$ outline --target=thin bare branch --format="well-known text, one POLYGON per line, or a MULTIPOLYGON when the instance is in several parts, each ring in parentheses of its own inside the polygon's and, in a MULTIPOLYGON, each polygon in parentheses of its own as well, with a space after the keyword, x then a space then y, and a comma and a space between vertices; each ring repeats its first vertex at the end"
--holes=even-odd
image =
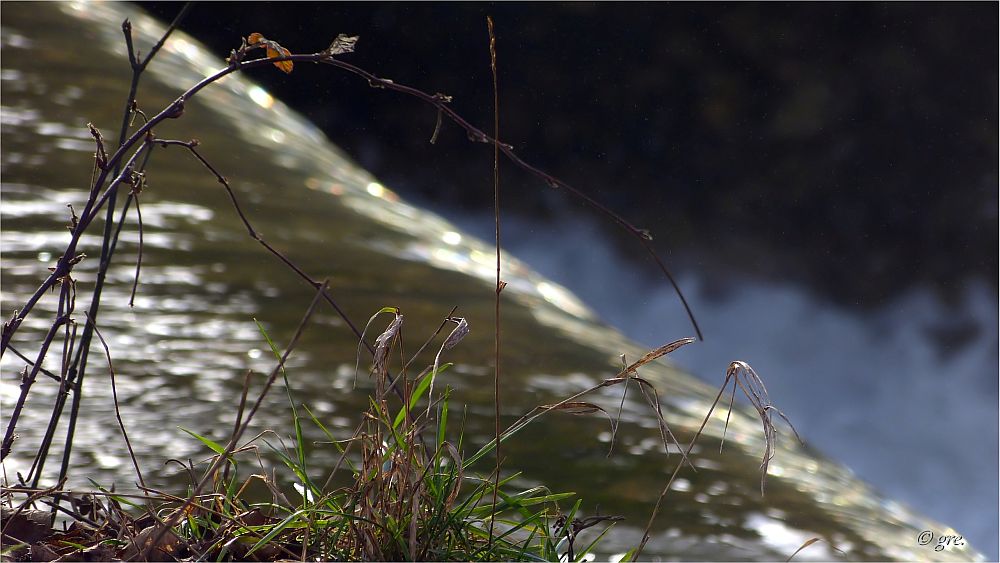
POLYGON ((119 400, 117 394, 116 375, 112 360, 109 346, 98 328, 92 319, 87 315, 88 323, 92 324, 95 333, 98 337, 104 349, 109 369, 111 384, 112 395, 116 418, 120 428, 138 479, 141 486, 145 487, 145 482, 140 468, 129 438, 121 415, 119 400))
MULTIPOLYGON (((197 151, 198 140, 185 141, 162 139, 155 139, 155 143, 165 146, 180 146, 188 149, 192 155, 208 169, 224 187, 240 219, 250 236, 315 289, 320 288, 320 283, 310 276, 281 252, 272 246, 255 230, 239 204, 238 200, 227 178, 220 173, 197 151)), ((335 300, 325 291, 321 291, 320 295, 330 304, 342 319, 374 356, 375 348, 364 340, 363 334, 350 319, 335 300)))
POLYGON ((138 244, 136 266, 134 278, 130 294, 129 303, 131 309, 134 305, 134 301, 139 281, 141 265, 142 261, 144 244, 143 225, 139 197, 137 192, 134 197, 137 218, 138 232, 138 244))
POLYGON ((157 43, 152 47, 147 55, 142 61, 139 68, 140 72, 144 70, 162 47, 173 32, 177 29, 180 24, 187 16, 194 4, 190 1, 185 3, 181 9, 169 25, 157 43))

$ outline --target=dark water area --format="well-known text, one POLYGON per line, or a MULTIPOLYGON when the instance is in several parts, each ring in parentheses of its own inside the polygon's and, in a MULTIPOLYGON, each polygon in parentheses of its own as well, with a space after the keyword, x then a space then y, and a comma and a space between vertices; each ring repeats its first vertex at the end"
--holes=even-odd
MULTIPOLYGON (((692 254, 707 267, 738 268, 743 275, 770 282, 794 282, 839 305, 872 310, 921 285, 957 305, 970 278, 997 288, 997 188, 998 8, 993 3, 723 4, 574 3, 570 4, 351 4, 253 3, 234 10, 222 4, 198 6, 183 28, 222 54, 253 30, 280 41, 293 51, 316 51, 341 32, 362 36, 351 61, 381 76, 454 97, 452 107, 477 124, 492 124, 492 96, 485 15, 496 20, 502 136, 521 156, 577 186, 655 235, 663 251, 692 254)), ((397 95, 359 87, 353 79, 306 68, 296 77, 259 73, 263 84, 319 127, 367 169, 408 198, 471 212, 492 207, 490 152, 468 142, 463 132, 446 124, 434 145, 428 143, 435 123, 433 112, 397 95)), ((561 212, 567 198, 507 166, 503 207, 544 221, 561 212)), ((145 8, 169 21, 179 6, 140 1, 145 8)), ((641 256, 630 243, 619 241, 619 253, 641 256)))
MULTIPOLYGON (((502 135, 523 157, 570 182, 652 232, 691 300, 708 340, 677 354, 679 364, 708 381, 719 374, 719 357, 740 356, 763 364, 812 442, 891 494, 949 522, 962 522, 995 559, 997 552, 997 97, 997 4, 905 4, 804 5, 602 4, 542 5, 248 5, 237 11, 202 5, 184 28, 223 53, 250 31, 259 31, 295 50, 311 50, 339 31, 362 35, 353 63, 401 82, 453 95, 456 110, 483 126, 492 122, 485 14, 497 21, 502 135)), ((260 80, 395 190, 489 241, 492 236, 491 153, 446 125, 432 146, 433 114, 409 100, 316 72, 316 79, 261 73, 260 80)), ((668 336, 691 332, 675 299, 629 238, 553 189, 509 166, 503 169, 508 247, 533 267, 576 292, 604 319, 641 343, 655 345, 668 336)), ((167 19, 176 7, 141 3, 167 19)))
MULTIPOLYGON (((685 112, 685 121, 658 114, 678 92, 695 103, 734 77, 708 79, 695 71, 736 50, 749 64, 770 52, 745 36, 758 7, 737 9, 746 22, 717 8, 676 6, 690 18, 660 18, 674 51, 688 53, 686 80, 673 80, 673 68, 646 56, 647 71, 626 71, 626 77, 653 81, 644 90, 611 73, 643 57, 599 56, 630 45, 657 43, 639 32, 653 20, 632 13, 580 5, 539 9, 520 31, 499 26, 501 58, 524 61, 527 54, 504 51, 531 44, 550 61, 521 65, 551 82, 501 77, 502 84, 537 84, 530 92, 502 91, 505 129, 521 153, 653 229, 706 333, 707 341, 679 351, 672 360, 710 385, 665 367, 652 374, 676 392, 668 416, 688 428, 730 360, 746 359, 762 374, 772 395, 813 447, 783 444, 766 499, 752 494, 758 447, 752 425, 734 426, 732 455, 706 456, 701 477, 679 482, 674 510, 653 538, 656 557, 782 559, 804 541, 802 515, 861 558, 965 557, 973 554, 919 551, 910 506, 961 531, 974 547, 996 557, 997 484, 996 108, 985 108, 981 143, 968 136, 965 153, 941 151, 945 161, 961 165, 944 206, 935 190, 916 189, 907 233, 860 235, 871 244, 823 246, 810 237, 855 241, 840 230, 853 221, 822 213, 861 207, 881 217, 914 173, 938 165, 919 150, 893 165, 902 175, 885 175, 886 194, 874 195, 870 178, 827 206, 802 203, 811 178, 792 175, 776 183, 760 170, 778 165, 748 150, 776 142, 749 133, 763 122, 741 120, 727 131, 745 150, 720 159, 708 187, 687 175, 719 153, 702 119, 741 100, 685 112), (654 120, 643 126, 571 107, 579 101, 654 120), (649 130, 663 135, 656 150, 641 158, 649 130), (642 24, 629 35, 616 22, 628 16, 642 24), (862 264, 880 261, 893 275, 879 276, 862 264), (906 505, 879 497, 860 482, 869 482, 906 505), (950 254, 952 269, 945 268, 930 257, 950 254), (634 100, 613 102, 615 93, 630 92, 634 100), (765 211, 746 204, 767 200, 765 211), (906 258, 919 250, 927 261, 906 258)), ((230 170, 262 229, 347 293, 352 316, 363 319, 390 301, 406 310, 414 327, 431 326, 457 301, 476 327, 488 326, 493 301, 484 302, 493 251, 468 235, 491 238, 490 152, 445 127, 436 146, 427 144, 435 119, 425 109, 326 70, 299 66, 289 78, 271 69, 252 75, 317 123, 345 156, 261 89, 241 83, 210 91, 170 133, 200 137, 207 152, 230 170), (399 201, 393 190, 450 219, 456 226, 399 201), (349 159, 378 172, 375 179, 349 159)), ((309 297, 245 237, 211 179, 190 162, 164 154, 156 170, 158 186, 145 205, 147 256, 136 310, 123 307, 134 270, 135 232, 130 230, 102 321, 116 355, 129 422, 145 439, 144 461, 199 455, 175 426, 231 424, 227 408, 245 368, 269 369, 251 314, 278 332, 294 325, 309 297)), ((551 282, 512 262, 508 370, 536 398, 558 395, 611 369, 616 354, 643 352, 598 318, 649 347, 692 333, 674 296, 631 251, 634 245, 551 190, 505 167, 505 246, 551 282)), ((77 110, 80 100, 118 99, 124 93, 107 79, 113 46, 121 47, 114 15, 87 24, 86 45, 104 50, 74 61, 57 42, 34 34, 67 25, 52 9, 27 16, 6 6, 4 20, 3 309, 13 308, 66 238, 63 217, 93 150, 81 123, 115 123, 118 102, 77 110), (29 64, 29 48, 46 55, 29 64)), ((484 5, 416 9, 437 24, 414 18, 410 7, 250 4, 237 9, 198 5, 184 28, 214 46, 208 63, 193 42, 178 42, 142 104, 161 105, 190 77, 218 67, 238 36, 259 31, 300 52, 299 39, 323 46, 338 32, 361 33, 359 52, 350 60, 402 82, 456 95, 456 108, 483 125, 489 122, 488 74, 470 46, 485 47, 484 5), (439 55, 450 48, 477 61, 464 68, 439 55), (304 27, 324 13, 323 33, 304 27), (439 34, 451 21, 461 34, 439 34)), ((605 438, 597 422, 555 421, 511 451, 529 480, 548 482, 574 466, 572 488, 637 521, 663 476, 643 419, 623 423, 622 445, 629 455, 603 467, 605 438), (598 435, 597 444, 566 445, 568 435, 598 435)), ((337 429, 348 429, 366 399, 348 391, 354 364, 353 347, 332 344, 345 327, 326 313, 295 364, 297 387, 337 429)), ((456 355, 456 389, 470 405, 469 436, 488 433, 488 330, 475 330, 456 355)), ((876 28, 844 26, 874 17, 931 50, 975 37, 950 32, 955 22, 937 13, 941 32, 927 39, 916 31, 931 29, 916 7, 891 8, 838 7, 838 36, 876 28)), ((128 466, 100 444, 118 442, 106 415, 85 419, 78 463, 96 479, 130 482, 128 466)), ((825 179, 837 175, 790 149, 811 145, 818 155, 832 150, 822 127, 767 149, 825 179)), ((916 65, 911 49, 892 50, 872 31, 860 45, 897 54, 871 60, 916 65)), ((955 64, 956 86, 972 99, 997 85, 995 63, 978 90, 961 87, 970 74, 955 64)), ((754 107, 773 117, 785 98, 746 87, 754 107)), ((4 356, 3 407, 16 395, 15 365, 4 356)), ((871 76, 919 89, 913 74, 882 74, 876 64, 871 76)), ((800 47, 821 36, 787 23, 785 31, 800 47)), ((948 105, 949 118, 964 124, 976 103, 948 105)), ((626 547, 637 531, 626 526, 608 548, 626 547)), ((281 425, 280 397, 260 424, 281 425)), ((809 118, 792 112, 784 126, 808 130, 809 118)), ((847 71, 869 59, 831 54, 847 71)), ((498 25, 518 11, 498 5, 498 25)), ((858 79, 860 92, 880 88, 858 79)), ((169 16, 175 5, 151 6, 169 16)), ((833 559, 833 551, 801 556, 833 559)), ((976 12, 965 5, 952 18, 976 12)))

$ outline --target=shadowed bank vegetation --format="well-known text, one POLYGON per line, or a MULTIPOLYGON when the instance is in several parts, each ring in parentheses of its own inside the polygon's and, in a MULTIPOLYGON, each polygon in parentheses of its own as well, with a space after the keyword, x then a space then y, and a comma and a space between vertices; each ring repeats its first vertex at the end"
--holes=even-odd
POLYGON ((667 344, 630 363, 624 356, 619 373, 554 403, 538 406, 504 428, 500 419, 500 315, 504 283, 500 257, 499 156, 539 178, 543 187, 556 188, 586 203, 632 235, 672 285, 674 280, 653 246, 652 236, 575 187, 525 162, 499 136, 499 100, 496 83, 496 39, 490 22, 490 63, 494 73, 494 134, 487 134, 450 109, 448 95, 431 94, 375 75, 342 59, 354 50, 358 38, 341 34, 319 53, 296 54, 256 32, 229 53, 226 67, 198 82, 157 113, 138 106, 136 94, 144 71, 185 14, 186 7, 144 58, 134 43, 129 20, 121 25, 133 75, 115 140, 109 142, 96 124, 88 126, 96 151, 86 205, 68 210, 70 241, 40 286, 3 325, 2 354, 12 353, 24 362, 19 396, 10 411, 0 450, 3 459, 16 447, 16 429, 32 390, 42 383, 56 385, 60 391, 30 471, 4 484, 3 556, 16 560, 91 559, 262 560, 287 559, 382 560, 582 560, 621 517, 596 514, 584 517, 583 500, 570 501, 574 494, 541 487, 515 489, 516 472, 502 471, 501 444, 548 416, 607 416, 614 436, 622 416, 586 399, 604 388, 620 388, 622 406, 629 391, 640 394, 659 433, 663 451, 674 468, 650 514, 642 540, 624 558, 639 559, 665 495, 680 471, 695 470, 690 457, 703 428, 728 390, 730 410, 738 388, 760 417, 765 445, 760 465, 762 494, 777 435, 772 416, 785 417, 771 404, 761 378, 744 362, 731 362, 714 403, 689 443, 680 444, 662 414, 659 390, 639 373, 643 366, 695 340, 686 337, 667 344), (443 316, 440 326, 411 356, 403 345, 404 314, 396 307, 384 307, 364 327, 347 317, 328 281, 315 278, 256 231, 223 169, 200 153, 198 140, 158 137, 154 128, 168 120, 183 119, 186 102, 226 75, 271 64, 287 74, 303 63, 327 65, 362 78, 372 87, 416 97, 438 113, 467 132, 470 141, 490 145, 494 151, 494 192, 496 200, 496 432, 487 444, 466 444, 462 433, 465 412, 453 407, 452 390, 435 386, 435 379, 448 368, 447 355, 472 328, 456 309, 443 316), (181 493, 148 488, 132 447, 143 438, 130 435, 117 409, 114 354, 101 334, 99 316, 102 292, 123 227, 134 220, 140 236, 132 296, 137 292, 142 270, 142 196, 154 151, 184 150, 218 181, 247 233, 283 266, 277 275, 295 275, 315 292, 291 340, 281 347, 260 327, 261 336, 275 356, 274 367, 263 380, 248 370, 228 441, 211 441, 203 429, 186 429, 211 455, 202 465, 180 463, 190 475, 190 487, 181 493), (337 435, 295 394, 285 367, 318 307, 331 307, 358 338, 359 364, 367 365, 375 387, 352 435, 337 435), (91 491, 65 489, 77 421, 86 414, 82 391, 86 373, 107 368, 116 405, 116 423, 131 455, 140 494, 123 494, 96 483, 91 491), (251 421, 275 386, 283 386, 288 398, 288 428, 247 436, 251 421), (19 329, 41 299, 57 299, 56 313, 40 342, 15 341, 19 329), (78 309, 75 266, 85 259, 100 260, 86 310, 78 309), (88 257, 80 247, 82 236, 96 230, 103 216, 100 257, 88 257), (309 459, 315 447, 335 449, 340 460, 332 467, 315 468, 309 459), (307 424, 327 435, 328 443, 310 445, 303 436, 307 424), (54 484, 42 483, 42 468, 55 460, 61 469, 54 484), (264 458, 277 459, 288 471, 280 477, 266 470, 264 458), (58 372, 41 367, 49 355, 59 356, 58 372), (60 453, 53 439, 60 428, 67 436, 60 453), (382 315, 390 319, 375 339, 370 338, 382 315), (424 353, 435 352, 433 362, 421 363, 424 353))

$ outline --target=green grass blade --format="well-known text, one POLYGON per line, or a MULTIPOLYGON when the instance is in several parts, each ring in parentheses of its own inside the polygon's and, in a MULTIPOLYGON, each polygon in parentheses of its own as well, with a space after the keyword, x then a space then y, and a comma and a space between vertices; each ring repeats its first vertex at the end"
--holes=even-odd
MULTIPOLYGON (((577 561, 582 561, 585 556, 593 551, 596 546, 614 526, 614 523, 611 523, 592 541, 578 553, 577 561)), ((624 557, 621 561, 628 561, 624 557)))
POLYGON ((267 343, 276 359, 280 361, 281 357, 281 353, 275 344, 269 336, 267 332, 261 323, 254 317, 253 320, 267 343))
POLYGON ((144 508, 142 504, 133 501, 125 497, 114 494, 109 490, 92 479, 88 477, 88 481, 98 490, 106 494, 107 498, 115 501, 120 504, 128 506, 132 508, 144 508))
POLYGON ((400 409, 395 418, 393 424, 393 428, 398 428, 407 413, 412 411, 418 402, 427 391, 433 378, 438 374, 442 373, 452 366, 452 363, 446 363, 439 366, 437 372, 428 372, 418 383, 412 392, 410 400, 406 409, 400 409))
POLYGON ((298 520, 301 515, 308 511, 303 510, 297 510, 272 527, 270 531, 263 537, 247 552, 246 556, 247 558, 258 549, 266 545, 279 534, 297 520, 298 520))
POLYGON ((226 451, 225 447, 212 440, 183 427, 178 427, 179 429, 193 437, 202 443, 217 454, 220 455, 225 455, 226 451))
POLYGON ((447 426, 448 415, 449 409, 448 409, 450 394, 450 389, 446 387, 441 405, 441 412, 439 418, 436 447, 440 450, 441 446, 445 441, 445 433, 447 426))

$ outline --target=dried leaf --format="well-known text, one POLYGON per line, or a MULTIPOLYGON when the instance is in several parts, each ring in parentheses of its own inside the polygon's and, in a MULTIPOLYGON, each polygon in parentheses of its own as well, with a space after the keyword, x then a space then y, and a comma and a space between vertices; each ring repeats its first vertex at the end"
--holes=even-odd
POLYGON ((339 55, 354 52, 356 43, 359 40, 359 36, 349 36, 345 34, 339 34, 331 44, 324 52, 331 55, 339 55))
MULTIPOLYGON (((102 544, 97 544, 83 550, 81 554, 83 556, 78 560, 87 561, 112 561, 116 551, 110 546, 102 544)), ((63 561, 63 558, 58 559, 63 561)))
MULTIPOLYGON (((41 543, 31 544, 29 548, 29 561, 40 562, 49 562, 59 559, 59 555, 49 547, 41 543)), ((70 555, 77 555, 74 553, 70 555)))
MULTIPOLYGON (((400 311, 397 307, 384 307, 371 316, 366 325, 359 340, 356 359, 356 364, 354 378, 356 383, 357 375, 360 364, 362 347, 364 343, 364 337, 369 328, 378 316, 384 313, 389 313, 394 315, 395 319, 399 319, 400 324, 402 323, 400 311)), ((383 361, 388 351, 387 349, 383 350, 381 360, 379 359, 378 344, 383 343, 387 345, 389 344, 388 340, 382 342, 385 332, 376 339, 375 362, 377 367, 379 362, 383 361)), ((393 324, 397 321, 394 319, 393 324)), ((392 323, 389 328, 392 328, 392 323)), ((377 371, 375 368, 373 371, 377 371)))
MULTIPOLYGON (((269 58, 275 58, 285 56, 290 56, 291 52, 286 49, 275 42, 270 42, 267 46, 267 54, 269 58)), ((284 61, 279 61, 274 63, 275 66, 287 74, 291 73, 294 65, 293 61, 288 60, 284 61)))
POLYGON ((180 544, 180 538, 171 530, 164 531, 158 524, 146 528, 134 537, 132 541, 121 556, 123 560, 133 560, 152 561, 173 559, 171 554, 177 551, 180 544))
POLYGON ((49 522, 52 513, 47 511, 26 509, 13 511, 3 506, 2 513, 2 518, 4 522, 3 533, 11 539, 28 544, 34 543, 52 534, 52 528, 49 522))
POLYGON ((389 350, 391 342, 396 336, 401 328, 403 321, 403 315, 397 313, 393 320, 387 328, 376 340, 374 359, 374 371, 377 373, 382 373, 386 367, 385 363, 389 350))
POLYGON ((427 411, 429 416, 430 412, 430 408, 433 403, 433 394, 434 382, 439 369, 440 356, 444 351, 452 348, 460 342, 470 331, 468 323, 465 318, 457 317, 447 317, 448 321, 455 322, 457 326, 453 329, 440 348, 435 357, 428 393, 428 407, 427 411))
MULTIPOLYGON (((275 41, 269 40, 259 33, 255 32, 249 35, 246 40, 247 44, 251 46, 263 46, 265 47, 268 58, 276 58, 286 56, 290 56, 292 53, 275 41)), ((294 65, 292 61, 279 61, 272 64, 287 74, 292 72, 294 65)))
POLYGON ((459 343, 470 331, 469 324, 465 318, 451 318, 452 322, 457 322, 457 326, 453 329, 445 341, 443 347, 444 350, 449 350, 459 343))

